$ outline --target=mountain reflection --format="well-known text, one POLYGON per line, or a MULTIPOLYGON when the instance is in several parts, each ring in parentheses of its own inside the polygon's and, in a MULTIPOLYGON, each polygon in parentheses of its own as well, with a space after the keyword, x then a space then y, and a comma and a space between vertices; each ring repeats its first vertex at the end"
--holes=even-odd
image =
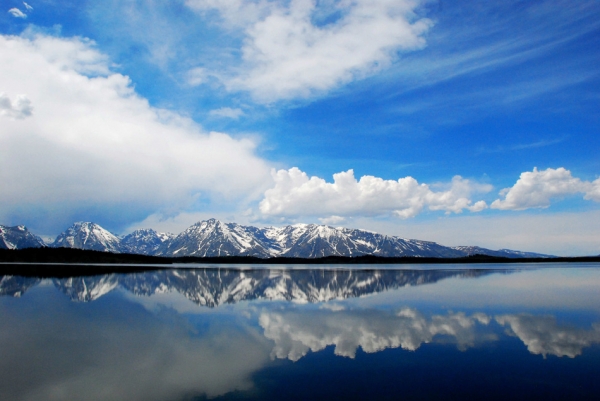
POLYGON ((393 310, 361 309, 347 310, 343 304, 325 302, 364 296, 405 287, 434 283, 451 277, 472 278, 499 272, 507 273, 503 270, 365 270, 323 269, 289 270, 273 269, 243 270, 223 268, 202 269, 173 269, 131 274, 115 274, 47 280, 15 276, 0 277, 0 295, 20 297, 27 291, 43 282, 50 283, 74 302, 88 302, 96 300, 118 288, 139 296, 148 296, 171 292, 178 293, 198 305, 213 308, 226 304, 257 300, 279 300, 301 304, 324 302, 320 309, 288 308, 273 310, 265 306, 255 317, 265 336, 274 343, 270 357, 297 361, 310 351, 317 352, 332 345, 336 355, 354 358, 359 347, 368 354, 391 348, 399 348, 414 351, 424 344, 440 340, 453 343, 462 351, 477 344, 497 340, 500 329, 520 339, 532 354, 574 357, 581 354, 583 348, 600 343, 600 324, 594 324, 589 330, 559 324, 553 316, 538 316, 524 313, 492 315, 481 312, 448 312, 426 315, 413 306, 393 310))
MULTIPOLYGON (((600 272, 585 270, 571 276, 551 270, 488 276, 481 280, 442 280, 453 277, 477 277, 502 270, 270 270, 194 269, 59 279, 46 279, 5 276, 0 278, 0 315, 3 321, 0 330, 0 400, 186 400, 219 397, 226 399, 295 399, 317 399, 301 391, 338 383, 346 397, 322 397, 345 399, 362 389, 386 388, 389 400, 409 387, 408 396, 429 385, 431 377, 447 377, 451 387, 440 387, 432 398, 446 398, 449 390, 484 383, 476 397, 457 393, 455 399, 483 398, 490 389, 489 377, 497 377, 495 393, 516 380, 535 394, 539 380, 563 381, 567 389, 597 375, 599 352, 589 349, 600 343, 599 307, 581 300, 598 300, 596 290, 600 272), (528 303, 536 292, 555 296, 557 287, 570 277, 580 281, 568 282, 570 306, 550 308, 540 301, 528 303), (514 292, 526 282, 528 298, 524 303, 514 292), (183 296, 157 296, 161 293, 177 293, 183 296), (539 310, 553 311, 545 314, 531 313, 539 310), (408 292, 401 289, 405 286, 416 286, 408 292), (285 302, 252 302, 277 299, 285 302)), ((588 393, 598 396, 595 387, 588 393)))
MULTIPOLYGON (((211 307, 251 300, 283 300, 301 303, 311 303, 350 298, 391 290, 406 286, 413 286, 431 283, 450 277, 476 277, 493 273, 492 270, 322 270, 264 270, 208 269, 171 269, 154 272, 127 274, 115 274, 52 280, 55 286, 74 301, 86 302, 95 300, 118 287, 122 288, 136 295, 145 296, 167 292, 177 292, 198 305, 211 307)), ((0 281, 0 295, 19 296, 32 287, 40 283, 39 279, 11 276, 4 276, 0 281)))

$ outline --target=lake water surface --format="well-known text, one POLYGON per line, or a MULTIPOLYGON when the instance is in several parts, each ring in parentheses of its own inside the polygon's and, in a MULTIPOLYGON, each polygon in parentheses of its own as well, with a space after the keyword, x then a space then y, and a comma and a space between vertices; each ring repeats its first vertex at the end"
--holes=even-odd
POLYGON ((600 379, 600 264, 551 264, 547 265, 523 265, 463 266, 441 265, 412 269, 401 266, 306 266, 289 269, 281 267, 240 266, 169 269, 141 273, 49 279, 0 275, 0 400, 217 400, 400 399, 599 399, 600 379))

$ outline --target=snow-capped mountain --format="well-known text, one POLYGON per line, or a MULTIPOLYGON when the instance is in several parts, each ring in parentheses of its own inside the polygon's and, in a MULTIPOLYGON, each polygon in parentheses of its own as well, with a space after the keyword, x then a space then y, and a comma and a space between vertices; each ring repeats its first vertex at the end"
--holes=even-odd
MULTIPOLYGON (((476 277, 494 272, 490 271, 424 270, 419 271, 401 270, 371 270, 367 271, 355 270, 259 270, 243 271, 231 269, 168 269, 162 271, 121 275, 117 274, 52 280, 53 284, 73 301, 84 302, 94 301, 118 287, 139 296, 147 296, 168 292, 179 293, 198 305, 210 307, 252 300, 275 300, 305 303, 314 303, 358 297, 405 287, 432 283, 450 277, 476 277)), ((14 296, 18 297, 28 289, 40 283, 41 279, 35 279, 11 276, 0 277, 0 295, 14 296)))
POLYGON ((203 257, 212 256, 230 256, 234 255, 264 257, 274 256, 275 252, 270 247, 270 242, 265 239, 260 229, 242 226, 235 223, 223 223, 215 219, 211 219, 196 223, 170 241, 167 242, 157 251, 156 255, 173 256, 198 256, 203 257))
POLYGON ((387 257, 409 256, 428 257, 459 257, 467 255, 463 251, 443 246, 433 242, 403 239, 356 229, 336 228, 324 225, 300 224, 278 227, 259 228, 231 223, 226 224, 214 219, 198 222, 170 241, 166 242, 155 254, 166 256, 201 256, 206 257, 239 255, 240 256, 272 257, 279 256, 285 257, 314 258, 329 256, 348 256, 373 255, 387 257))
POLYGON ((311 258, 335 255, 340 256, 348 256, 373 255, 385 257, 401 256, 454 257, 464 256, 462 252, 431 242, 416 240, 408 240, 357 229, 335 228, 329 226, 310 224, 303 224, 277 228, 272 228, 265 229, 265 236, 273 240, 276 244, 275 248, 278 256, 311 258))
POLYGON ((97 224, 89 222, 76 222, 64 232, 60 234, 52 244, 52 247, 59 247, 85 249, 116 253, 120 253, 120 239, 115 235, 104 229, 97 224))
POLYGON ((46 245, 42 239, 28 231, 28 230, 25 226, 21 225, 10 227, 0 225, 0 249, 13 249, 36 248, 45 247, 46 245))
MULTIPOLYGON (((86 222, 78 222, 57 237, 52 246, 84 249, 111 252, 177 257, 186 256, 207 257, 234 256, 314 258, 329 256, 350 256, 372 255, 384 257, 442 257, 446 258, 461 257, 477 254, 514 258, 537 257, 549 257, 549 255, 503 249, 496 251, 474 246, 447 247, 433 242, 395 237, 358 229, 338 228, 324 225, 308 224, 300 224, 277 227, 260 228, 232 223, 224 223, 214 218, 196 223, 178 235, 159 233, 151 229, 137 230, 130 234, 120 238, 94 223, 86 222)), ((8 228, 0 226, 4 233, 10 229, 24 236, 27 231, 23 226, 8 228)), ((6 241, 0 243, 0 247, 23 248, 22 243, 6 241)), ((43 246, 43 240, 28 233, 29 237, 36 238, 40 241, 27 246, 43 246)))
POLYGON ((120 239, 120 248, 122 253, 154 255, 163 244, 175 238, 175 234, 165 233, 159 233, 152 229, 139 229, 125 236, 120 239))

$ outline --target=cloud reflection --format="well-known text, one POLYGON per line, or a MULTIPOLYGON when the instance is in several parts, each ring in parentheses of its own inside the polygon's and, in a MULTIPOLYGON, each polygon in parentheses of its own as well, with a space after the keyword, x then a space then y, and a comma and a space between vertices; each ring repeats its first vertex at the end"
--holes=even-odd
POLYGON ((270 345, 256 330, 239 323, 234 325, 215 319, 203 322, 203 331, 200 335, 185 318, 167 309, 152 314, 140 306, 115 297, 111 301, 88 304, 70 302, 61 297, 48 297, 34 307, 24 302, 15 303, 11 308, 0 307, 3 322, 0 334, 0 347, 2 354, 0 361, 0 400, 143 400, 147 401, 186 398, 205 394, 210 397, 252 387, 251 374, 268 363, 270 345))
POLYGON ((529 351, 533 354, 542 354, 545 358, 548 354, 560 357, 565 356, 573 358, 581 354, 583 348, 588 347, 596 343, 600 343, 600 325, 596 323, 592 325, 592 330, 587 330, 570 326, 559 326, 554 316, 547 315, 543 316, 536 316, 529 314, 517 314, 513 315, 502 315, 495 318, 498 323, 509 328, 511 332, 523 341, 529 351))
POLYGON ((376 310, 345 310, 339 311, 321 310, 304 313, 298 311, 272 312, 262 313, 258 322, 264 329, 265 336, 276 343, 270 356, 297 361, 310 351, 317 352, 329 345, 334 345, 336 355, 354 358, 358 347, 369 354, 389 348, 401 348, 414 351, 424 343, 430 343, 436 335, 451 336, 461 350, 474 345, 477 341, 475 326, 478 324, 487 325, 491 319, 485 314, 479 313, 469 316, 462 312, 443 315, 433 315, 429 319, 415 309, 405 308, 396 313, 376 310))

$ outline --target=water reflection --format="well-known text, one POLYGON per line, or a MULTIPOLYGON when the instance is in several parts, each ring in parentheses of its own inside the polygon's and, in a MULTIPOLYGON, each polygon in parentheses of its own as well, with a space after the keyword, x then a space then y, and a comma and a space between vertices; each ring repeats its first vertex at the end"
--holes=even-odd
MULTIPOLYGON (((251 300, 284 300, 299 303, 313 303, 357 297, 404 287, 434 283, 440 280, 453 277, 472 278, 494 273, 494 270, 370 270, 366 271, 346 270, 257 270, 243 271, 232 269, 171 269, 157 272, 121 275, 117 274, 52 280, 53 284, 73 301, 87 302, 95 300, 119 287, 137 295, 147 296, 167 292, 177 292, 199 305, 211 307, 251 300)), ((0 281, 0 295, 19 296, 32 287, 40 283, 39 279, 11 276, 4 276, 0 281)))
POLYGON ((153 400, 180 399, 191 394, 214 396, 237 390, 246 390, 252 387, 251 374, 269 362, 270 343, 251 325, 241 324, 232 325, 217 321, 211 323, 207 330, 201 333, 184 318, 166 309, 153 314, 140 306, 118 299, 86 305, 64 303, 64 297, 58 298, 45 294, 34 307, 20 300, 9 308, 1 308, 2 324, 0 339, 0 400, 153 400))
POLYGON ((38 285, 42 281, 38 278, 34 278, 15 276, 0 276, 0 295, 19 297, 25 293, 29 289, 38 285))
MULTIPOLYGON (((117 400, 179 400, 206 397, 285 398, 312 387, 294 388, 313 372, 318 380, 340 388, 323 393, 323 400, 352 390, 358 377, 365 383, 376 382, 379 377, 397 378, 418 375, 402 382, 403 389, 414 398, 434 398, 454 394, 457 400, 473 394, 482 399, 489 391, 509 396, 508 388, 518 382, 532 396, 541 380, 564 385, 561 397, 576 388, 581 400, 599 391, 585 380, 600 373, 600 355, 591 349, 600 342, 600 313, 587 305, 569 309, 552 307, 540 308, 538 303, 484 304, 481 293, 493 299, 512 299, 524 276, 536 283, 529 292, 555 294, 560 286, 577 305, 582 286, 600 282, 600 269, 564 274, 540 271, 526 273, 484 270, 370 271, 342 270, 270 270, 200 269, 44 280, 6 275, 0 279, 0 317, 0 399, 21 400, 117 400), (167 296, 174 293, 190 308, 180 312, 167 296), (463 393, 457 392, 481 382, 483 392, 463 393), (456 294, 475 294, 478 303, 466 302, 456 294), (451 377, 453 382, 448 388, 436 382, 437 377, 451 377), (489 381, 496 377, 501 378, 497 384, 489 381), (346 377, 355 372, 353 381, 346 377)), ((383 387, 390 399, 394 381, 389 379, 383 387)), ((600 302, 600 291, 590 295, 600 302)))
POLYGON ((537 316, 529 314, 519 314, 517 315, 505 315, 497 316, 495 319, 499 324, 507 326, 510 330, 510 332, 522 340, 532 354, 553 355, 560 357, 565 356, 572 358, 581 355, 583 348, 588 347, 594 344, 600 343, 600 323, 593 323, 591 330, 582 329, 572 326, 562 325, 558 325, 555 317, 549 315, 541 316, 537 316))
POLYGON ((264 329, 264 335, 276 343, 271 355, 280 358, 286 358, 295 361, 306 355, 308 351, 317 352, 330 345, 335 345, 334 354, 354 358, 359 346, 366 353, 373 353, 389 348, 401 348, 413 351, 417 349, 424 343, 429 343, 437 335, 451 336, 461 350, 474 345, 476 341, 496 339, 494 334, 481 335, 477 340, 475 328, 476 323, 487 325, 491 319, 481 312, 468 316, 464 313, 449 313, 445 315, 434 315, 428 318, 413 308, 404 308, 397 312, 365 310, 353 311, 339 311, 335 312, 323 310, 307 313, 296 311, 263 313, 258 321, 264 329))

